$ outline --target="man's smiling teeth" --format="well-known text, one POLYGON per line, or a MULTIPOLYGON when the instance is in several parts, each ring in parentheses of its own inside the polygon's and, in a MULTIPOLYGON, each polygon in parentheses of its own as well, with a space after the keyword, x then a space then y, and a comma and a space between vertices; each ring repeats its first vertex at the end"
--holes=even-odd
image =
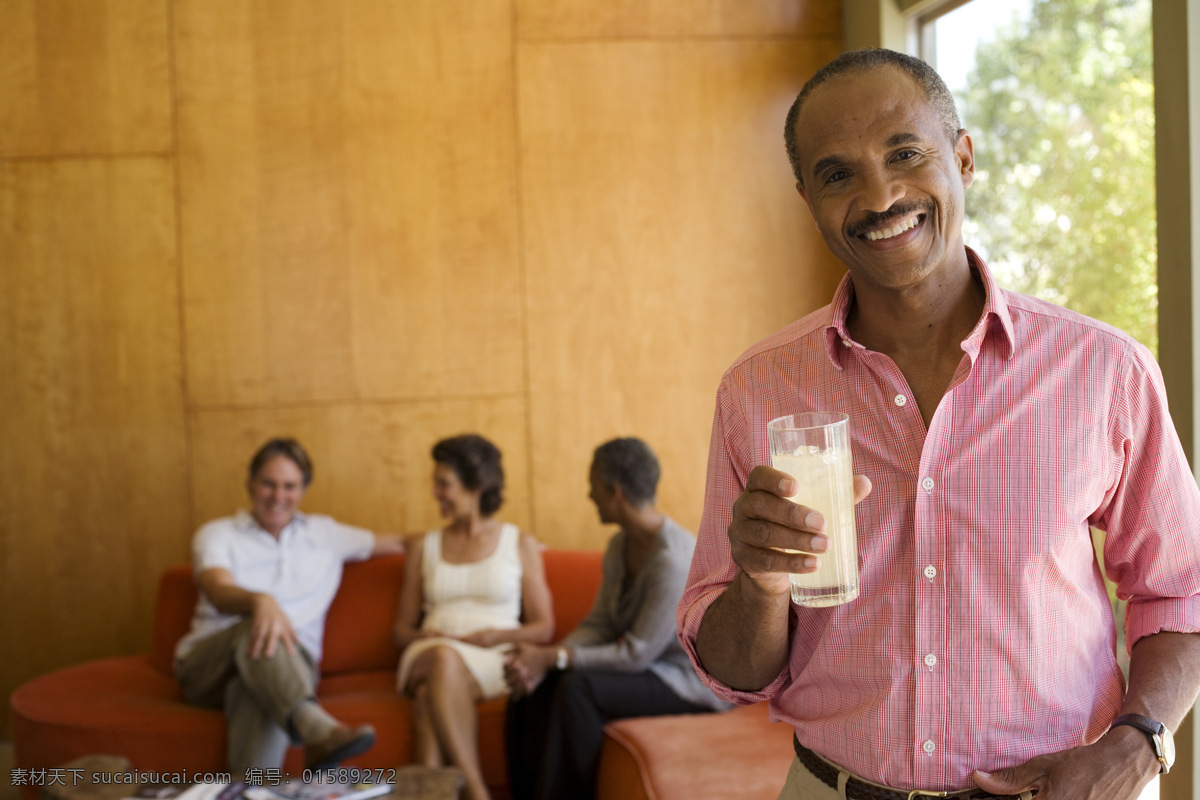
POLYGON ((895 237, 916 226, 920 218, 918 214, 892 227, 874 231, 870 231, 864 234, 865 238, 871 241, 876 241, 895 237))

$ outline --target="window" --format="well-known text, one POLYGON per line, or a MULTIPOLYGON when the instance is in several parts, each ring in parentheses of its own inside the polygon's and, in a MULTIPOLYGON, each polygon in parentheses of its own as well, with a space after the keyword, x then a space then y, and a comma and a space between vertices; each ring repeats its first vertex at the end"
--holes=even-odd
POLYGON ((1005 287, 1058 303, 1121 328, 1157 353, 1157 245, 1156 240, 1154 95, 1150 0, 974 0, 917 20, 920 55, 938 69, 955 95, 963 121, 975 142, 977 177, 967 196, 966 242, 982 254, 1005 287))

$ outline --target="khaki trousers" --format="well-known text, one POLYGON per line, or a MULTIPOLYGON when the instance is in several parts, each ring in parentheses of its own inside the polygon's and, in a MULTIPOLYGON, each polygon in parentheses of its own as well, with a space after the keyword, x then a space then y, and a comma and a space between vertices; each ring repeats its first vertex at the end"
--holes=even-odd
POLYGON ((797 757, 793 757, 785 784, 777 800, 844 800, 844 784, 849 773, 839 772, 839 788, 830 787, 816 777, 801 763, 797 757))
POLYGON ((226 717, 228 767, 237 778, 251 768, 275 769, 281 766, 292 737, 289 733, 289 717, 302 702, 314 699, 318 672, 311 654, 298 644, 294 655, 280 644, 272 657, 251 658, 248 651, 251 619, 244 620, 197 642, 187 655, 176 662, 176 673, 187 701, 192 705, 223 709, 226 717))

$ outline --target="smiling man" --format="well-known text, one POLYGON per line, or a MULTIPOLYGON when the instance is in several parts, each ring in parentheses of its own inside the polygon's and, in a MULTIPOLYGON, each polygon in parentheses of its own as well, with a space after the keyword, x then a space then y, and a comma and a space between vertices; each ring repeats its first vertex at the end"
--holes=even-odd
POLYGON ((796 758, 780 798, 902 800, 915 795, 1131 800, 1174 760, 1170 737, 1200 691, 1200 559, 1196 545, 1200 495, 1171 422, 1159 371, 1147 350, 1122 332, 1067 310, 1001 289, 962 235, 964 196, 974 177, 974 150, 943 81, 922 61, 890 50, 846 52, 817 73, 801 92, 787 117, 785 138, 799 192, 829 248, 848 269, 830 304, 753 346, 730 367, 719 386, 710 452, 705 509, 689 579, 677 616, 680 638, 704 681, 719 695, 738 703, 770 701, 774 716, 795 727, 796 758), (769 467, 768 420, 814 409, 849 413, 856 484, 861 596, 846 605, 814 610, 791 603, 788 573, 813 572, 827 546, 820 514, 787 500, 797 490, 792 478, 769 467), (1114 618, 1092 548, 1091 526, 1107 530, 1103 563, 1129 605, 1125 634, 1132 653, 1128 687, 1116 663, 1114 618))
POLYGON ((298 507, 312 479, 312 465, 306 450, 293 439, 272 439, 262 446, 251 461, 247 485, 252 510, 204 524, 193 539, 193 563, 200 592, 190 632, 176 645, 176 673, 189 703, 225 710, 229 769, 240 778, 250 769, 280 768, 290 740, 305 745, 305 767, 315 770, 328 768, 373 746, 374 732, 370 726, 350 727, 331 717, 315 700, 325 616, 340 584, 343 562, 403 551, 403 538, 395 534, 378 535, 337 522, 328 516, 302 514, 298 507))

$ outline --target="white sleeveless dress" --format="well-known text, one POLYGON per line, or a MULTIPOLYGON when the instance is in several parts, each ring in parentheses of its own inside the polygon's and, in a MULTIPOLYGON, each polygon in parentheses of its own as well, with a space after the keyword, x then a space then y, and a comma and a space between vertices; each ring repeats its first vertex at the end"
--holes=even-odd
MULTIPOLYGON (((503 523, 496 550, 483 561, 463 564, 446 563, 441 556, 442 531, 431 531, 424 536, 422 562, 423 600, 421 629, 438 630, 450 635, 459 636, 485 629, 514 629, 520 626, 522 569, 519 551, 519 529, 511 523, 503 523)), ((482 689, 485 699, 508 693, 503 674, 504 654, 513 645, 505 644, 484 648, 449 638, 438 637, 415 640, 404 649, 397 672, 397 690, 403 692, 415 659, 429 648, 441 645, 451 647, 458 652, 482 689)))

